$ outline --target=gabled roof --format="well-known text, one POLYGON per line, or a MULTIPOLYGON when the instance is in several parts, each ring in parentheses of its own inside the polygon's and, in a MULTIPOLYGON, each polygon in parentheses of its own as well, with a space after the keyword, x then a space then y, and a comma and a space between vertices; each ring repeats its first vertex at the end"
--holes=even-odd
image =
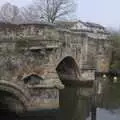
POLYGON ((76 20, 78 21, 56 21, 55 25, 58 27, 62 28, 69 29, 73 27, 74 27, 74 25, 78 24, 76 23, 81 23, 82 24, 86 27, 90 28, 94 28, 105 29, 102 25, 90 22, 84 22, 80 20, 76 20))
POLYGON ((65 28, 65 29, 69 29, 74 26, 74 25, 78 23, 78 21, 56 21, 55 23, 56 27, 65 28))

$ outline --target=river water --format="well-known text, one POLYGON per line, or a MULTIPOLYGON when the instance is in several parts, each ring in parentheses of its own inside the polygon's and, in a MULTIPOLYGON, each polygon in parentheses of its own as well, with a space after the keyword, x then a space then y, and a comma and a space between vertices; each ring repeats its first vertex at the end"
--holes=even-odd
MULTIPOLYGON (((80 95, 80 92, 75 92, 80 90, 78 89, 80 88, 73 88, 69 87, 71 88, 65 88, 65 89, 60 91, 60 108, 59 110, 55 110, 47 111, 48 110, 42 111, 37 111, 33 113, 28 113, 21 116, 15 119, 16 120, 91 120, 91 97, 87 97, 80 95), (45 118, 44 115, 47 115, 45 118)), ((97 98, 96 119, 97 120, 120 120, 120 83, 115 83, 109 82, 106 87, 103 93, 100 97, 97 98)), ((4 120, 2 119, 0 119, 0 120, 4 120)))
MULTIPOLYGON (((96 113, 97 115, 95 116, 97 116, 96 120, 120 120, 120 85, 119 81, 118 83, 114 83, 110 82, 109 83, 106 87, 106 90, 105 88, 103 95, 102 93, 101 98, 99 98, 100 100, 97 105, 96 113)), ((85 120, 91 120, 90 116, 85 120)))
MULTIPOLYGON (((60 95, 61 97, 60 102, 62 114, 62 119, 60 120, 91 120, 91 112, 92 114, 91 107, 91 97, 84 97, 78 93, 76 92, 77 88, 67 88, 63 90, 60 95)), ((120 83, 113 83, 112 81, 108 81, 106 86, 103 92, 100 96, 97 97, 96 106, 97 104, 96 111, 96 120, 120 120, 120 83)))

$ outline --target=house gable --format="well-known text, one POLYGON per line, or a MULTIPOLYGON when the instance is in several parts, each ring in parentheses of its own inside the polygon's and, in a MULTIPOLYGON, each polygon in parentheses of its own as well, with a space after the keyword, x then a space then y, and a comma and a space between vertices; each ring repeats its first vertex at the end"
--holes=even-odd
POLYGON ((86 24, 80 21, 78 21, 77 23, 76 21, 76 25, 75 23, 71 28, 71 30, 89 30, 89 28, 85 25, 86 24))

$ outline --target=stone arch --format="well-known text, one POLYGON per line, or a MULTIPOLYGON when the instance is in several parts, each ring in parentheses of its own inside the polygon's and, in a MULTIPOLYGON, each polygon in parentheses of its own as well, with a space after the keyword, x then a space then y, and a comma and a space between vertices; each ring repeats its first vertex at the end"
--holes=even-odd
POLYGON ((57 72, 59 77, 60 77, 61 80, 67 80, 65 79, 74 80, 78 80, 80 77, 80 71, 78 66, 76 62, 73 57, 69 56, 67 56, 57 65, 56 70, 57 72))
POLYGON ((76 84, 72 84, 77 82, 74 80, 79 80, 80 75, 80 71, 78 66, 74 58, 70 56, 67 56, 62 59, 62 60, 58 65, 56 69, 57 72, 60 79, 64 85, 65 86, 64 89, 60 90, 59 97, 59 103, 61 111, 62 116, 65 116, 61 119, 67 120, 65 119, 73 119, 73 114, 77 107, 76 108, 79 99, 78 98, 78 94, 77 96, 79 89, 79 88, 74 85, 76 84))
POLYGON ((27 93, 23 91, 23 90, 13 83, 11 83, 7 81, 1 80, 0 83, 0 107, 1 109, 6 109, 8 111, 12 111, 18 113, 18 112, 22 112, 27 111, 28 108, 29 98, 25 93, 27 93), (2 105, 2 108, 1 107, 2 105))

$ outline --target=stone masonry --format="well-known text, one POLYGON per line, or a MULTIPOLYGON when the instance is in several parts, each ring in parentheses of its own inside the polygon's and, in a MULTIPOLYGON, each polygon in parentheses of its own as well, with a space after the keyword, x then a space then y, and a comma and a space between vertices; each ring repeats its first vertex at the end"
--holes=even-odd
MULTIPOLYGON (((6 95, 6 99, 5 97, 6 102, 12 103, 13 98, 16 104, 11 104, 7 106, 12 106, 16 111, 27 110, 33 110, 47 108, 59 108, 59 90, 65 87, 62 83, 61 80, 65 79, 77 80, 83 81, 94 80, 94 74, 91 69, 95 69, 99 72, 108 72, 109 68, 110 61, 111 55, 111 42, 109 39, 109 34, 104 32, 100 33, 85 30, 81 31, 66 29, 57 27, 53 24, 44 23, 34 24, 20 24, 20 25, 4 23, 0 23, 0 83, 0 91, 5 91, 6 95), (14 96, 11 100, 6 100, 8 96, 7 92, 14 96), (16 107, 19 102, 20 105, 16 107)), ((5 102, 2 98, 0 102, 5 102)))

